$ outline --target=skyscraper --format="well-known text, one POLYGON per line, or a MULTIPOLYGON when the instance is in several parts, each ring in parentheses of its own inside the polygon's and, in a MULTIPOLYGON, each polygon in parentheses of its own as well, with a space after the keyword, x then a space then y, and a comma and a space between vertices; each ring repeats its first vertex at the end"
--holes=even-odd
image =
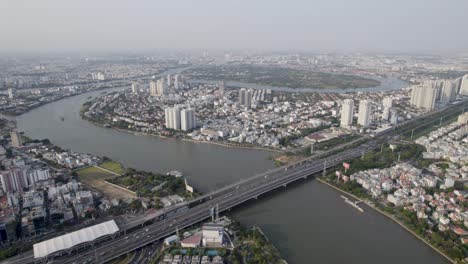
POLYGON ((161 96, 166 94, 167 90, 167 86, 164 78, 160 78, 162 79, 157 80, 156 87, 157 85, 157 95, 161 96))
POLYGON ((350 127, 352 124, 354 112, 354 101, 351 99, 345 99, 343 102, 342 106, 341 115, 340 126, 343 127, 350 127))
POLYGON ((157 93, 157 82, 153 80, 151 81, 150 82, 150 96, 155 96, 159 95, 157 93))
POLYGON ((183 89, 184 85, 184 83, 183 76, 179 74, 178 74, 174 76, 174 89, 179 90, 179 89, 183 89))
POLYGON ((390 110, 392 106, 392 98, 388 97, 385 97, 383 100, 383 106, 382 119, 385 120, 389 120, 390 116, 390 110))
POLYGON ((170 129, 187 131, 191 129, 196 127, 195 110, 191 108, 185 108, 181 106, 176 106, 172 107, 165 108, 165 126, 170 129))
POLYGON ((467 96, 468 96, 468 74, 467 74, 463 76, 461 81, 460 88, 460 95, 467 96))
POLYGON ((447 81, 444 81, 441 91, 440 101, 444 104, 447 104, 455 100, 457 87, 455 81, 449 80, 445 80, 447 81))
POLYGON ((221 82, 220 80, 218 84, 219 94, 222 96, 224 96, 225 90, 225 82, 223 79, 221 82))
POLYGON ((131 90, 133 94, 137 94, 139 89, 139 86, 137 82, 132 82, 131 89, 131 90))
POLYGON ((244 105, 245 103, 245 95, 244 95, 246 91, 246 89, 245 88, 241 88, 239 91, 239 97, 238 95, 239 103, 240 105, 244 105))
POLYGON ((8 95, 9 99, 13 99, 15 96, 15 92, 14 88, 9 88, 8 91, 8 95))
POLYGON ((416 86, 415 85, 412 89, 411 96, 411 102, 410 100, 411 105, 412 105, 418 108, 423 108, 427 110, 432 110, 435 108, 438 89, 436 88, 434 83, 425 83, 424 85, 416 86))
POLYGON ((181 115, 181 130, 183 131, 187 131, 196 127, 195 113, 194 109, 188 108, 186 109, 182 109, 180 113, 181 115))
POLYGON ((363 127, 368 127, 370 123, 371 107, 372 106, 370 102, 367 100, 361 100, 359 106, 358 120, 358 124, 362 126, 363 127))

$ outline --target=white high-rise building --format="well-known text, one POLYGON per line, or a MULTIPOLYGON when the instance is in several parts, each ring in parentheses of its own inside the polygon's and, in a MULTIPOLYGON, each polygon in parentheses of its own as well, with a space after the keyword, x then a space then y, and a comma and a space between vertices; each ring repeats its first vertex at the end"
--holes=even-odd
POLYGON ((218 83, 219 94, 222 96, 224 96, 225 90, 225 81, 223 80, 218 83))
POLYGON ((245 103, 245 95, 244 95, 246 91, 246 89, 245 88, 241 88, 239 91, 239 97, 238 95, 239 103, 240 105, 244 105, 245 103))
POLYGON ((456 96, 456 92, 457 88, 455 81, 450 80, 446 80, 443 84, 441 91, 440 101, 444 104, 447 104, 455 100, 456 96))
POLYGON ((420 86, 414 86, 412 89, 411 95, 411 99, 410 104, 418 108, 423 108, 427 110, 432 110, 434 109, 436 105, 436 101, 438 90, 435 86, 434 83, 425 83, 424 85, 420 86))
POLYGON ((15 92, 14 88, 9 88, 8 91, 8 95, 9 99, 13 99, 15 96, 15 92))
POLYGON ((184 83, 183 76, 179 74, 178 74, 174 76, 174 89, 179 90, 179 89, 183 89, 184 87, 184 83))
POLYGON ((187 131, 192 129, 196 127, 195 110, 190 108, 186 108, 188 109, 182 109, 180 113, 181 115, 181 130, 183 131, 187 131))
POLYGON ((157 95, 161 96, 166 94, 167 92, 167 86, 165 81, 164 78, 160 78, 162 79, 157 80, 157 95))
POLYGON ((136 82, 132 82, 131 89, 131 90, 133 94, 137 94, 139 89, 139 84, 136 82))
POLYGON ((352 124, 354 112, 354 101, 351 99, 345 99, 343 102, 341 111, 341 115, 340 126, 343 127, 350 127, 352 124))
POLYGON ((195 109, 189 108, 184 108, 181 106, 176 106, 172 107, 165 108, 165 126, 170 129, 187 131, 191 129, 196 127, 195 109))
POLYGON ((390 110, 392 106, 392 98, 390 97, 385 97, 383 100, 383 106, 382 119, 385 120, 389 120, 390 116, 390 110))
POLYGON ((370 117, 371 113, 371 103, 367 100, 361 100, 359 106, 358 120, 358 124, 362 126, 363 127, 368 127, 370 123, 371 119, 370 117))
POLYGON ((157 82, 153 80, 151 81, 150 82, 149 88, 150 94, 150 96, 156 96, 158 95, 157 90, 157 82))
POLYGON ((461 80, 460 89, 460 95, 467 96, 468 96, 468 74, 467 74, 463 76, 461 80))

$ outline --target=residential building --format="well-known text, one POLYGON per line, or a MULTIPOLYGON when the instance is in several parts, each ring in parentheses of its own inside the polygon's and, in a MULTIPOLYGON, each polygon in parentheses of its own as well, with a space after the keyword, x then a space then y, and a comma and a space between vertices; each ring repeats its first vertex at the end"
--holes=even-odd
POLYGON ((455 100, 457 87, 455 82, 450 80, 445 80, 447 81, 444 81, 441 91, 440 101, 444 104, 447 104, 455 100))
POLYGON ((343 102, 341 111, 341 115, 340 126, 343 127, 350 127, 352 124, 354 112, 354 101, 351 99, 345 99, 343 102))
POLYGON ((149 85, 150 92, 150 96, 156 96, 158 95, 157 88, 157 82, 153 80, 151 81, 150 82, 150 87, 149 85))
POLYGON ((180 111, 181 119, 181 130, 183 131, 187 131, 192 129, 196 127, 195 110, 191 108, 186 108, 188 109, 183 109, 180 111))
POLYGON ((358 120, 358 124, 362 126, 363 127, 368 127, 370 123, 371 119, 370 117, 371 113, 371 109, 372 105, 371 105, 370 101, 366 100, 361 100, 359 106, 358 120))
POLYGON ((436 83, 425 83, 424 85, 420 86, 414 86, 412 89, 411 95, 411 99, 410 104, 418 108, 422 108, 430 111, 434 109, 436 105, 436 101, 438 90, 435 84, 436 83))
POLYGON ((463 76, 461 80, 460 89, 460 95, 467 96, 468 96, 468 74, 467 74, 463 76))

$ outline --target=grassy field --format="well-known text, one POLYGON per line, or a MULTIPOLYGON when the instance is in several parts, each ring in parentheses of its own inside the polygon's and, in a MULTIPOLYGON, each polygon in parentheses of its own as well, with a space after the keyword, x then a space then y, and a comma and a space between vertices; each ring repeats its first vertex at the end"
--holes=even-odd
POLYGON ((119 162, 112 161, 109 161, 102 163, 98 165, 98 166, 116 173, 119 174, 123 174, 125 173, 125 169, 123 167, 119 162))
POLYGON ((116 175, 101 169, 97 167, 87 167, 89 168, 82 169, 77 171, 79 181, 80 181, 89 186, 96 189, 104 194, 106 197, 119 199, 136 198, 136 195, 131 192, 114 186, 104 180, 114 178, 119 176, 116 175))

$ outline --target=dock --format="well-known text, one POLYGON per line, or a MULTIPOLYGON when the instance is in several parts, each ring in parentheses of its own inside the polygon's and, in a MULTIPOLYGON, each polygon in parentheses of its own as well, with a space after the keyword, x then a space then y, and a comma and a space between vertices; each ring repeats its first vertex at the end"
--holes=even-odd
POLYGON ((345 195, 341 195, 341 198, 343 198, 346 204, 347 203, 349 204, 361 212, 365 212, 364 211, 358 204, 362 202, 362 200, 358 200, 354 202, 349 199, 350 198, 343 196, 345 195))

